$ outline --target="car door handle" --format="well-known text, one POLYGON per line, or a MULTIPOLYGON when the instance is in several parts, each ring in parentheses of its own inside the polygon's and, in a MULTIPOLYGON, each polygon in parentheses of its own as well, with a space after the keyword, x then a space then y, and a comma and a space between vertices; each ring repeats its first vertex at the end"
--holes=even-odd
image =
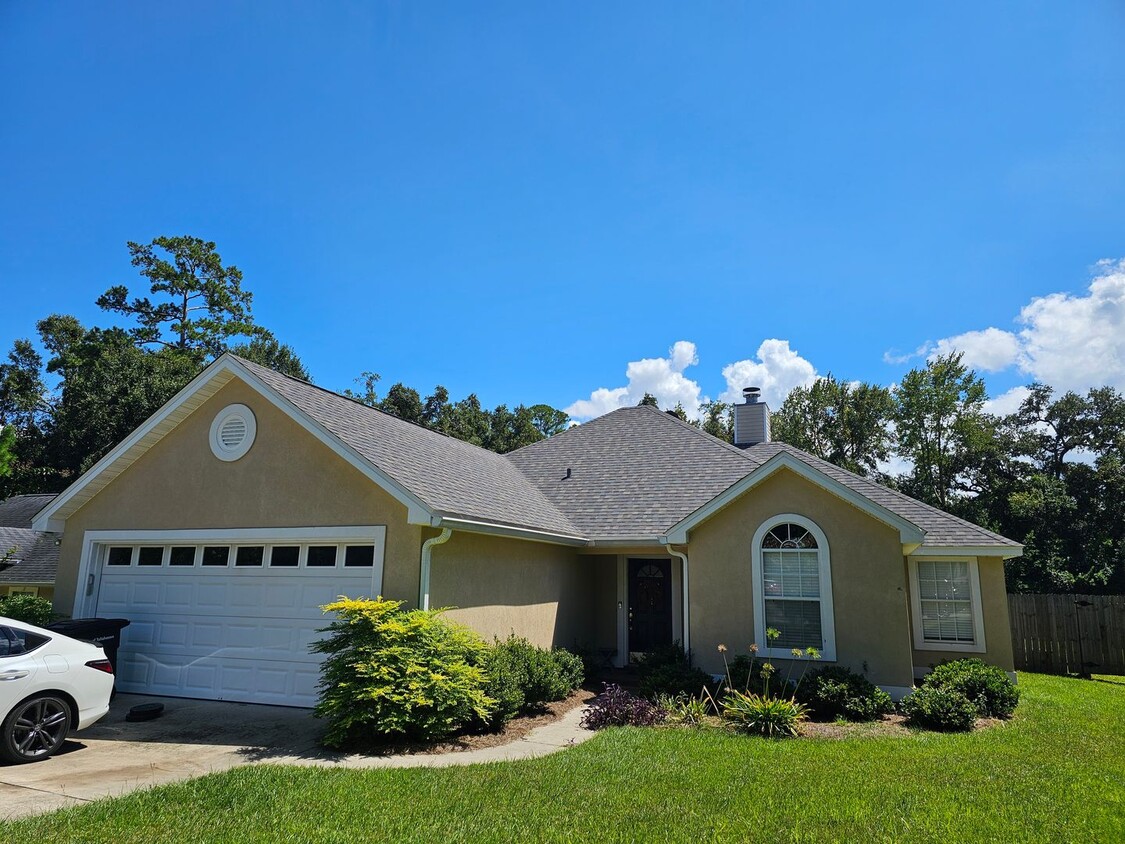
POLYGON ((9 670, 7 671, 0 672, 0 681, 21 679, 27 676, 30 672, 27 670, 9 670))

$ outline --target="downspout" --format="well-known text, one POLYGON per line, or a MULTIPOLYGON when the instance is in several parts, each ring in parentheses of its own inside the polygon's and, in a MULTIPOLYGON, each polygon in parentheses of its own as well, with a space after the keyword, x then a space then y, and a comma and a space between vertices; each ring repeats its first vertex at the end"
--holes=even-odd
POLYGON ((689 571, 688 558, 686 553, 675 550, 671 545, 666 543, 664 547, 668 553, 679 558, 682 563, 681 589, 682 597, 682 644, 685 654, 690 653, 689 596, 689 571))
POLYGON ((441 533, 424 541, 421 551, 421 559, 420 582, 419 605, 421 609, 426 610, 430 609, 430 579, 432 552, 433 547, 447 542, 452 537, 452 530, 448 528, 442 528, 441 533))

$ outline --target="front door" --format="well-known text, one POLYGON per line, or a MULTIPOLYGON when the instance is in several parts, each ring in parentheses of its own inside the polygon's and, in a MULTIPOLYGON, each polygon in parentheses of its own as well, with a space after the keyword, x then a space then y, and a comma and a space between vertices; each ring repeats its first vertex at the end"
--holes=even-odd
POLYGON ((654 651, 672 644, 672 602, 671 561, 667 559, 628 559, 629 626, 629 651, 633 653, 654 651))

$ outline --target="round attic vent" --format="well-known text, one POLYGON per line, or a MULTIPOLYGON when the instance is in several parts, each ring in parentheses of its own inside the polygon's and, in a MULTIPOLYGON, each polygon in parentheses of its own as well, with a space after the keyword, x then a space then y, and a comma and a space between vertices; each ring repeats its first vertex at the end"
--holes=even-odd
POLYGON ((210 444, 212 452, 218 459, 228 462, 237 460, 247 453, 254 441, 256 433, 256 421, 252 411, 246 406, 239 403, 225 407, 215 418, 210 428, 210 444))

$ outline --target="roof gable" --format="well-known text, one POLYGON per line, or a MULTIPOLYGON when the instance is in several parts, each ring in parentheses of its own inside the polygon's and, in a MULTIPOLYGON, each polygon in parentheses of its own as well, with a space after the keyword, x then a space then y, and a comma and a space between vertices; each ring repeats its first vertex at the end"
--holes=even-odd
POLYGON ((448 515, 486 523, 495 522, 573 538, 577 535, 569 521, 513 466, 500 455, 417 426, 354 401, 226 353, 220 357, 37 515, 34 526, 40 530, 62 530, 66 517, 75 512, 233 378, 243 381, 406 507, 411 524, 431 524, 448 515))

